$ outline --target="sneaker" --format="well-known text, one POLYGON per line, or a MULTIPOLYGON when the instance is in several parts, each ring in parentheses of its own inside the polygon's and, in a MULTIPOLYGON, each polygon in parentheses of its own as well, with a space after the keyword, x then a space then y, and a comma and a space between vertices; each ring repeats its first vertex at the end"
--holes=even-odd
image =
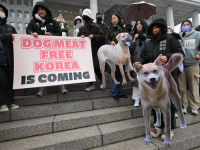
POLYGON ((198 115, 198 111, 196 110, 191 110, 191 114, 194 115, 198 115))
POLYGON ((67 91, 65 87, 64 86, 63 84, 61 87, 60 85, 60 93, 63 94, 67 94, 67 91))
MULTIPOLYGON (((161 138, 164 142, 165 138, 165 132, 164 130, 161 136, 161 138)), ((172 140, 172 138, 174 135, 173 131, 170 131, 170 140, 172 140)))
POLYGON ((103 89, 103 83, 100 84, 100 89, 103 89))
POLYGON ((2 105, 0 108, 0 112, 5 112, 9 110, 7 106, 8 105, 2 105))
POLYGON ((162 133, 162 129, 161 129, 157 127, 153 127, 155 128, 151 128, 151 136, 155 138, 161 135, 162 133))
POLYGON ((187 114, 187 109, 185 108, 181 110, 183 111, 182 112, 185 114, 187 114))
POLYGON ((39 92, 35 95, 37 96, 43 96, 47 94, 46 88, 40 88, 39 92))
POLYGON ((90 86, 84 90, 87 92, 95 90, 95 86, 93 85, 90 86))
POLYGON ((175 114, 175 118, 178 118, 178 116, 179 115, 175 114))
POLYGON ((128 96, 123 94, 119 95, 120 98, 128 98, 128 96))
POLYGON ((117 95, 116 95, 112 97, 116 100, 119 100, 121 98, 117 95))
POLYGON ((140 105, 140 100, 135 100, 134 106, 137 107, 141 106, 140 105))
POLYGON ((12 104, 8 107, 12 110, 19 109, 20 107, 21 106, 14 104, 12 104))

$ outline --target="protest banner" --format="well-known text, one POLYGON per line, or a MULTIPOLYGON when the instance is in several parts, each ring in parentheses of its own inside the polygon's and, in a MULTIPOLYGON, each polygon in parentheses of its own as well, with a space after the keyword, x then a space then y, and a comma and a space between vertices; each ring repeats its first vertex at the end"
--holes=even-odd
POLYGON ((91 40, 88 38, 72 37, 50 36, 38 36, 38 38, 35 38, 31 35, 17 34, 13 43, 14 47, 14 83, 13 88, 16 89, 28 88, 37 87, 42 87, 56 85, 72 84, 77 83, 90 82, 95 81, 95 76, 93 66, 91 46, 91 40))

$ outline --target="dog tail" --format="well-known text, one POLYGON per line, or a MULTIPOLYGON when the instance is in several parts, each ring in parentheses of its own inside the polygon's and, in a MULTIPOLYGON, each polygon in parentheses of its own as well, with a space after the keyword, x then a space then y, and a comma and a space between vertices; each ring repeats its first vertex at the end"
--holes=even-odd
POLYGON ((181 63, 183 59, 183 55, 182 55, 178 53, 174 54, 173 54, 169 60, 168 63, 163 66, 163 68, 167 69, 170 73, 171 72, 181 63))

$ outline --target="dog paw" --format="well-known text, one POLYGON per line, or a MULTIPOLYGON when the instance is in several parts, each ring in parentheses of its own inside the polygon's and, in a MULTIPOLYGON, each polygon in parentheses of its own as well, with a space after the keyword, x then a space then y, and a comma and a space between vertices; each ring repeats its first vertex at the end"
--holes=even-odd
POLYGON ((164 140, 163 145, 171 145, 171 141, 165 141, 164 140))
POLYGON ((146 144, 151 143, 151 139, 147 138, 145 138, 144 141, 146 144))

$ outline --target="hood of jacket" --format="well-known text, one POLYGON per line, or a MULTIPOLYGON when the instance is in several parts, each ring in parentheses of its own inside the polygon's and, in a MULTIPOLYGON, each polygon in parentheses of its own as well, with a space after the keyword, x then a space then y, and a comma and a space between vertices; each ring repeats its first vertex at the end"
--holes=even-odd
POLYGON ((5 15, 6 17, 2 20, 0 22, 3 23, 1 22, 6 23, 7 22, 8 12, 8 10, 4 5, 0 4, 0 7, 2 7, 5 13, 5 15))
POLYGON ((165 38, 167 33, 167 25, 166 21, 162 18, 158 18, 154 20, 153 20, 149 26, 148 27, 147 32, 147 36, 149 39, 153 39, 153 33, 152 32, 154 24, 155 25, 161 27, 162 32, 161 39, 165 38))
POLYGON ((52 14, 49 8, 48 7, 47 3, 43 1, 40 1, 36 3, 33 9, 32 13, 32 17, 35 18, 35 14, 38 13, 38 7, 40 6, 45 8, 47 12, 47 16, 46 16, 45 20, 52 20, 53 18, 52 14))
POLYGON ((136 21, 134 27, 133 26, 134 33, 137 33, 137 22, 140 21, 142 25, 142 30, 145 34, 146 33, 148 26, 148 24, 142 19, 140 19, 136 21))
POLYGON ((74 26, 76 26, 76 21, 77 19, 81 20, 81 24, 83 25, 83 21, 81 16, 76 16, 74 20, 74 26))

